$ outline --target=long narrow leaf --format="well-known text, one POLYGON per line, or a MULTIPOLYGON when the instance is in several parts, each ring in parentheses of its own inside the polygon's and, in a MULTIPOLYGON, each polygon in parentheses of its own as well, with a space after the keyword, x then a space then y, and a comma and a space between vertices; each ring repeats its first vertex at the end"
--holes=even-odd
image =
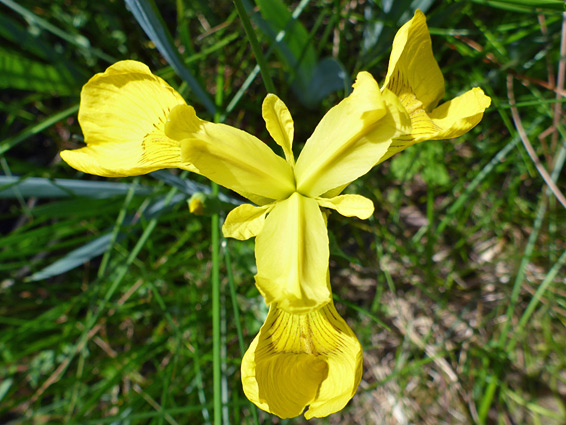
MULTIPOLYGON (((15 198, 18 193, 25 197, 50 198, 57 198, 73 196, 79 196, 96 199, 101 199, 126 194, 131 185, 127 183, 110 182, 100 181, 86 181, 67 179, 51 179, 34 177, 28 178, 24 178, 9 176, 0 176, 0 198, 15 198)), ((153 188, 141 186, 137 188, 135 193, 138 195, 147 195, 153 192, 153 188)))
POLYGON ((78 103, 68 108, 49 117, 40 123, 32 125, 28 127, 16 135, 15 135, 0 142, 0 156, 6 152, 18 144, 43 131, 58 122, 77 112, 79 108, 78 103))
POLYGON ((125 0, 126 3, 133 15, 148 37, 156 46, 159 51, 175 71, 190 87, 211 115, 216 114, 216 107, 208 94, 200 85, 196 79, 192 74, 185 66, 178 52, 175 47, 170 34, 165 26, 161 17, 154 3, 150 0, 125 0))
POLYGON ((46 64, 26 58, 20 54, 0 49, 0 89, 15 89, 54 94, 61 96, 73 95, 79 91, 80 87, 86 80, 82 81, 74 77, 66 67, 46 64))
POLYGON ((32 281, 36 281, 45 279, 62 274, 89 261, 107 250, 111 239, 111 233, 107 233, 77 249, 70 252, 64 257, 38 272, 35 273, 28 279, 32 281))

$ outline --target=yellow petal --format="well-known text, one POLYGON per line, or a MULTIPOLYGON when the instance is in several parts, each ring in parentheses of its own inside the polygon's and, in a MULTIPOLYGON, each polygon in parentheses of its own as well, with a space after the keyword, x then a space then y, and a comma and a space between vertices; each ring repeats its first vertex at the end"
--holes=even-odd
POLYGON ((288 199, 278 202, 268 216, 261 232, 257 235, 255 249, 257 266, 256 285, 264 297, 267 304, 276 303, 284 310, 297 313, 311 311, 330 301, 331 296, 328 280, 329 242, 324 219, 316 200, 305 197, 295 192, 288 199))
POLYGON ((263 228, 266 214, 272 209, 273 205, 258 207, 248 204, 243 204, 230 211, 226 218, 222 228, 224 236, 234 238, 240 240, 245 240, 257 236, 263 228))
POLYGON ((351 217, 355 216, 361 219, 368 219, 373 214, 374 210, 373 202, 369 199, 360 195, 350 194, 342 195, 331 198, 316 198, 318 204, 322 207, 330 208, 335 210, 343 216, 351 217))
POLYGON ((330 110, 322 119, 305 145, 296 163, 295 170, 298 191, 310 197, 317 197, 337 187, 346 185, 367 172, 375 165, 387 150, 392 138, 409 131, 410 126, 408 116, 398 101, 387 98, 380 93, 378 85, 368 72, 360 72, 355 82, 353 93, 330 110))
POLYGON ((279 99, 275 94, 268 94, 264 100, 262 106, 262 114, 265 121, 267 130, 278 145, 282 147, 286 160, 293 167, 295 162, 292 150, 292 145, 294 134, 294 124, 290 113, 284 102, 279 99))
POLYGON ((202 175, 219 184, 237 192, 251 200, 255 203, 263 205, 289 196, 295 189, 294 180, 292 169, 287 163, 260 140, 246 132, 225 124, 217 124, 202 120, 197 117, 193 108, 186 105, 181 105, 173 110, 165 130, 168 136, 181 140, 181 156, 184 161, 194 164, 202 175))
POLYGON ((387 74, 383 85, 400 97, 413 94, 422 103, 422 107, 426 110, 435 106, 444 95, 444 79, 433 54, 431 40, 425 17, 421 11, 417 10, 413 18, 399 29, 394 39, 387 74))
POLYGON ((485 109, 489 107, 491 103, 490 97, 486 96, 481 88, 475 88, 441 105, 432 111, 430 117, 434 124, 439 130, 436 134, 424 139, 414 135, 416 143, 423 140, 440 140, 458 137, 468 132, 480 122, 483 116, 485 109))
POLYGON ((181 160, 179 140, 168 138, 164 132, 164 126, 171 109, 180 104, 185 104, 183 98, 162 79, 152 74, 147 66, 139 62, 127 60, 119 62, 111 66, 103 73, 97 74, 88 81, 82 89, 80 107, 78 117, 87 147, 61 152, 61 157, 74 168, 84 172, 110 177, 130 176, 143 174, 163 168, 181 168, 197 172, 195 167, 181 160))
POLYGON ((297 417, 310 405, 309 409, 305 414, 306 419, 327 416, 342 409, 353 396, 360 382, 362 373, 362 349, 357 339, 349 327, 338 314, 332 301, 319 309, 304 315, 291 314, 279 309, 276 304, 271 306, 266 321, 244 356, 241 367, 242 381, 245 394, 255 404, 262 409, 283 418, 297 417))
POLYGON ((486 96, 480 88, 474 88, 460 96, 439 106, 429 114, 421 109, 411 113, 412 129, 411 133, 399 137, 393 140, 387 152, 380 162, 384 161, 399 152, 414 144, 424 141, 431 140, 440 140, 458 137, 468 132, 480 122, 483 116, 484 110, 490 105, 491 101, 490 97, 486 96))

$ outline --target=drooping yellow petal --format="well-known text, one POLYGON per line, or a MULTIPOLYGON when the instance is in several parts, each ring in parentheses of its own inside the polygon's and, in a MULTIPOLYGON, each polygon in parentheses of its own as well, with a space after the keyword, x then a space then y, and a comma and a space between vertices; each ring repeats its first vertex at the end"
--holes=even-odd
POLYGON ((295 170, 298 191, 310 197, 317 197, 340 186, 344 186, 368 172, 386 152, 392 138, 410 131, 410 125, 408 115, 394 96, 388 97, 384 96, 372 76, 366 72, 360 72, 354 85, 353 93, 330 110, 322 119, 305 145, 296 163, 295 170))
POLYGON ((421 104, 422 108, 426 110, 433 108, 444 95, 444 79, 432 51, 432 44, 425 16, 420 10, 416 10, 414 17, 399 29, 394 39, 387 73, 384 86, 400 97, 402 102, 404 96, 415 96, 421 104))
POLYGON ((480 88, 475 88, 470 90, 462 95, 447 102, 434 109, 430 114, 421 109, 416 111, 411 114, 411 119, 413 127, 411 133, 399 137, 393 140, 386 154, 380 162, 384 161, 399 152, 414 144, 424 141, 431 140, 441 140, 458 137, 468 132, 480 122, 483 116, 485 109, 489 107, 491 100, 480 88))
POLYGON ((257 266, 256 285, 268 304, 275 303, 284 310, 297 313, 311 311, 330 301, 331 297, 328 281, 329 243, 325 222, 316 200, 305 197, 295 192, 288 199, 278 202, 266 218, 262 231, 257 235, 255 251, 257 266))
POLYGON ((257 236, 263 228, 266 214, 273 208, 273 204, 266 206, 258 207, 248 204, 243 204, 230 211, 226 218, 222 228, 223 234, 225 237, 229 237, 241 240, 245 240, 257 236))
POLYGON ((193 108, 182 104, 173 110, 165 129, 166 134, 173 138, 182 140, 181 145, 181 156, 184 161, 194 164, 202 175, 219 184, 237 192, 259 205, 263 205, 288 196, 295 188, 292 169, 287 163, 260 140, 246 132, 228 125, 212 123, 198 118, 193 108))
POLYGON ((441 105, 432 111, 430 117, 435 126, 440 130, 437 133, 426 138, 422 138, 417 135, 413 135, 417 143, 423 140, 440 140, 458 137, 468 132, 481 121, 484 111, 491 105, 491 98, 485 95, 481 88, 475 88, 441 105))
POLYGON ((279 309, 276 304, 271 306, 266 321, 244 356, 241 367, 242 381, 245 395, 259 407, 282 418, 291 418, 299 415, 310 405, 309 410, 305 414, 306 419, 327 416, 342 409, 353 396, 361 379, 362 371, 362 349, 357 339, 349 327, 338 314, 332 301, 319 309, 303 315, 291 314, 279 309))
POLYGON ((262 105, 262 114, 266 123, 266 127, 271 136, 278 145, 282 147, 287 162, 293 167, 295 163, 292 146, 294 134, 294 124, 290 113, 284 102, 279 99, 275 94, 268 94, 265 98, 262 105))
POLYGON ((369 218, 374 213, 374 206, 372 201, 364 196, 353 194, 345 194, 347 195, 342 195, 331 198, 317 198, 318 204, 322 207, 330 208, 335 210, 342 215, 348 217, 352 217, 354 216, 364 220, 369 218))
POLYGON ((175 106, 186 103, 181 96, 162 79, 152 74, 147 66, 139 62, 128 60, 119 62, 111 66, 103 73, 97 74, 88 81, 82 89, 80 107, 78 117, 84 136, 86 147, 75 150, 68 150, 61 152, 61 157, 71 166, 83 172, 109 177, 115 177, 139 175, 164 168, 181 168, 196 172, 196 168, 190 164, 181 160, 179 140, 168 138, 164 132, 164 126, 170 112, 175 106))

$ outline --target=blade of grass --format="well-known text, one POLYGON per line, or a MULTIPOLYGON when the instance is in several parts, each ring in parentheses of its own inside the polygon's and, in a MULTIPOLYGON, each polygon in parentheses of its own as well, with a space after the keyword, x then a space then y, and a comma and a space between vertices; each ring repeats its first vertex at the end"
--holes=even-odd
POLYGON ((77 112, 79 108, 78 103, 58 113, 54 114, 38 124, 31 125, 16 135, 6 139, 0 143, 0 156, 6 152, 18 144, 41 132, 60 121, 77 112))
POLYGON ((252 27, 247 13, 241 0, 233 0, 239 15, 247 37, 259 67, 266 90, 269 93, 276 93, 275 89, 268 67, 254 31, 252 27))
MULTIPOLYGON (((221 366, 222 362, 221 355, 221 312, 220 299, 221 295, 220 280, 220 238, 219 234, 220 222, 219 213, 214 213, 211 218, 212 271, 211 272, 212 294, 212 316, 213 338, 213 394, 214 416, 214 425, 221 425, 223 416, 222 405, 222 371, 221 366)), ((224 67, 221 60, 217 71, 216 85, 216 94, 215 101, 217 112, 222 104, 223 100, 224 67)), ((219 192, 219 188, 217 184, 213 182, 211 184, 211 195, 218 198, 219 192)), ((218 122, 220 114, 216 112, 214 121, 218 122)))
POLYGON ((517 326, 512 337, 507 345, 506 349, 508 352, 512 352, 518 340, 526 325, 547 289, 553 283, 554 279, 566 262, 566 251, 564 251, 558 260, 549 271, 544 279, 538 287, 534 295, 530 301, 517 326))
POLYGON ((24 7, 11 0, 0 0, 0 3, 2 3, 25 18, 25 19, 34 23, 45 30, 57 36, 71 44, 82 49, 86 49, 94 55, 110 63, 116 62, 115 58, 101 51, 100 49, 93 47, 88 39, 82 35, 78 34, 75 35, 69 34, 47 21, 41 18, 24 7))
POLYGON ((211 115, 216 114, 216 106, 208 94, 202 87, 183 62, 178 51, 175 47, 173 40, 155 4, 152 0, 125 0, 126 3, 133 15, 148 37, 156 46, 159 51, 175 71, 189 86, 211 115))
MULTIPOLYGON (((225 112, 221 115, 220 121, 224 121, 227 114, 234 110, 234 109, 255 79, 260 72, 260 68, 257 64, 225 108, 225 112)), ((283 40, 286 34, 286 30, 282 30, 277 33, 275 40, 277 42, 271 45, 264 57, 269 58, 274 51, 276 43, 283 40)), ((292 14, 293 19, 298 19, 306 7, 310 0, 302 0, 295 9, 292 14)))
MULTIPOLYGON (((213 387, 214 425, 222 425, 221 381, 220 334, 220 286, 219 269, 220 265, 219 261, 219 216, 216 212, 211 219, 211 238, 212 260, 212 273, 211 277, 212 289, 212 315, 213 337, 213 387)), ((212 195, 218 195, 218 185, 212 182, 212 195)))
MULTIPOLYGON (((232 305, 232 310, 234 317, 233 319, 235 324, 238 340, 238 344, 240 352, 240 356, 243 357, 246 350, 245 348, 240 315, 235 286, 234 278, 232 268, 232 263, 228 241, 224 240, 223 239, 222 244, 228 281, 229 288, 232 305)), ((252 402, 248 400, 249 408, 252 414, 254 425, 259 425, 257 410, 257 407, 252 402)))
MULTIPOLYGON (((52 179, 36 177, 28 177, 0 176, 0 198, 13 198, 21 195, 25 198, 29 197, 44 198, 64 198, 77 196, 94 199, 103 199, 126 194, 131 190, 131 183, 124 183, 104 181, 89 181, 69 179, 52 179)), ((153 193, 154 189, 146 186, 136 187, 134 195, 148 195, 153 193)))
POLYGON ((98 278, 102 278, 106 272, 107 267, 113 247, 116 242, 120 229, 125 218, 127 209, 132 199, 139 181, 139 176, 133 180, 133 181, 123 203, 115 223, 108 246, 104 253, 102 260, 97 273, 98 278))

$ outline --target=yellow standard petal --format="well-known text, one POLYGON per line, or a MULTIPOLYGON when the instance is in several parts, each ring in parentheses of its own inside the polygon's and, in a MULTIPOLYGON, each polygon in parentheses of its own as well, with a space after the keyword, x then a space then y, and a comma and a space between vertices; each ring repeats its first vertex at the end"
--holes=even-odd
POLYGON ((359 72, 352 94, 328 111, 306 143, 296 163, 295 170, 298 191, 308 197, 317 197, 331 190, 347 184, 368 172, 386 152, 392 138, 410 131, 410 119, 398 101, 384 97, 372 76, 366 72, 359 72))
POLYGON ((284 102, 279 99, 275 94, 268 94, 264 100, 262 106, 262 114, 265 121, 267 130, 278 145, 282 147, 286 159, 290 166, 294 166, 295 162, 292 149, 292 145, 294 134, 294 124, 290 113, 284 102))
POLYGON ((444 95, 444 78, 433 54, 431 40, 425 15, 418 9, 413 18, 399 29, 394 39, 387 73, 384 85, 400 97, 404 105, 404 96, 415 96, 425 109, 433 108, 444 95))
POLYGON ((240 240, 245 240, 257 236, 263 228, 265 221, 266 214, 273 208, 273 204, 267 206, 257 207, 249 204, 245 204, 237 207, 229 212, 222 227, 223 235, 240 240))
POLYGON ((68 150, 61 152, 61 156, 69 165, 83 172, 109 177, 115 177, 139 175, 164 168, 180 168, 197 172, 195 167, 181 160, 180 146, 179 141, 167 137, 164 132, 164 127, 170 111, 176 106, 185 103, 182 97, 162 79, 152 74, 147 66, 139 62, 129 60, 118 62, 111 66, 103 73, 97 74, 86 83, 82 90, 78 119, 84 134, 86 147, 75 150, 68 150))
POLYGON ((318 204, 322 207, 330 208, 335 210, 343 216, 352 217, 354 216, 364 220, 369 218, 374 213, 374 206, 372 201, 364 196, 353 194, 349 194, 345 195, 342 195, 331 198, 317 198, 318 204))
POLYGON ((243 388, 246 395, 258 407, 282 418, 289 418, 297 416, 304 412, 305 408, 310 407, 304 414, 307 419, 327 416, 342 409, 353 396, 360 382, 362 373, 362 349, 357 339, 349 327, 338 314, 332 301, 319 309, 307 314, 300 315, 288 313, 280 309, 275 304, 271 306, 266 321, 244 356, 241 368, 243 388))
POLYGON ((257 235, 255 251, 257 266, 256 285, 268 304, 277 303, 280 308, 290 312, 298 313, 311 311, 329 302, 331 297, 328 281, 329 244, 325 221, 316 200, 305 197, 295 192, 288 199, 278 202, 266 218, 262 231, 257 235))
POLYGON ((165 130, 169 137, 182 140, 181 145, 182 160, 194 164, 202 175, 219 184, 241 194, 257 204, 264 205, 278 199, 286 198, 295 190, 295 186, 292 168, 284 159, 278 156, 266 145, 260 140, 246 132, 228 125, 212 123, 198 118, 193 108, 186 105, 180 105, 172 111, 165 130))

